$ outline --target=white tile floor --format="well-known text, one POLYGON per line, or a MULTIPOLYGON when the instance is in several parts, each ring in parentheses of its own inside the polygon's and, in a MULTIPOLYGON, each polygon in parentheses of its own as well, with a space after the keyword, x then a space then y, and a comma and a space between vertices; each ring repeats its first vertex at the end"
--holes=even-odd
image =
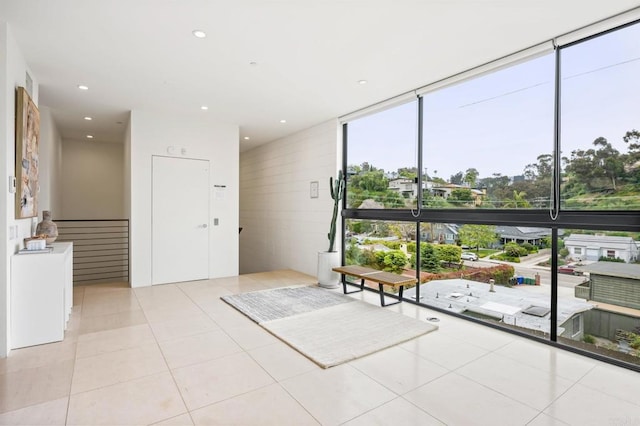
MULTIPOLYGON (((405 303, 386 308, 422 320, 432 316, 440 317, 439 330, 390 349, 324 371, 219 299, 220 295, 314 282, 314 278, 290 270, 132 290, 123 284, 76 287, 73 317, 63 342, 16 350, 0 362, 0 424, 58 424, 269 425, 432 425, 640 425, 640 374, 525 339, 405 303)), ((357 294, 353 296, 378 305, 376 293, 357 294)))

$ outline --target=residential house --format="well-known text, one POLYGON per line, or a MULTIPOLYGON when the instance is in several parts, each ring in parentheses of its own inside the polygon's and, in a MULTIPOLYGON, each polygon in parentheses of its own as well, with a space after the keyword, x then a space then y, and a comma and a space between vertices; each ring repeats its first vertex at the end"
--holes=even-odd
POLYGON ((538 246, 542 243, 543 239, 547 238, 551 236, 551 230, 547 228, 528 227, 518 226, 497 226, 495 231, 499 234, 500 242, 500 246, 510 242, 514 242, 520 244, 527 243, 538 246))
POLYGON ((389 180, 389 189, 397 192, 405 198, 411 198, 415 199, 417 196, 417 185, 413 179, 401 178, 397 178, 395 179, 389 180))
POLYGON ((421 238, 425 241, 433 242, 441 244, 457 244, 458 238, 459 227, 457 224, 437 223, 424 223, 421 228, 421 238))
POLYGON ((640 309, 640 265, 614 262, 601 261, 579 267, 579 270, 589 274, 589 281, 586 286, 589 289, 588 294, 584 294, 588 300, 637 309, 640 309))
POLYGON ((638 259, 639 251, 637 243, 630 237, 600 235, 580 234, 572 234, 564 238, 564 246, 569 252, 569 257, 577 261, 581 260, 596 261, 603 257, 613 259, 619 258, 628 263, 638 259))
POLYGON ((478 206, 482 205, 483 200, 486 195, 486 190, 473 188, 467 185, 461 185, 449 183, 444 184, 434 184, 430 190, 433 196, 443 198, 447 200, 452 196, 453 191, 462 189, 470 191, 472 200, 468 203, 474 206, 478 206))

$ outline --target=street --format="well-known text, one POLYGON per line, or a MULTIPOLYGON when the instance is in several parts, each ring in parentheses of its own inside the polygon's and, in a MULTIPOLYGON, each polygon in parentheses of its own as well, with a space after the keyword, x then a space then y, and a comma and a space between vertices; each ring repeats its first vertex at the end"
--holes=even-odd
MULTIPOLYGON (((516 276, 522 276, 528 278, 535 278, 536 273, 540 275, 541 285, 551 286, 551 275, 550 268, 535 265, 549 258, 549 250, 543 250, 539 253, 523 259, 521 264, 493 260, 463 261, 464 265, 470 267, 491 267, 498 263, 508 264, 514 267, 516 276)), ((559 287, 572 288, 588 279, 586 276, 577 276, 566 274, 558 274, 558 283, 559 287)))

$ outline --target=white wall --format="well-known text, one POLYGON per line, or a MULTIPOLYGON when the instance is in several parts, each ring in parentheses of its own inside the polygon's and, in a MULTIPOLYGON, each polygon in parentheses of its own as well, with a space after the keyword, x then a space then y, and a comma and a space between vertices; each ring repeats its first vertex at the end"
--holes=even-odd
POLYGON ((137 110, 131 112, 129 141, 125 141, 125 145, 129 144, 131 189, 130 196, 130 278, 132 287, 147 286, 151 284, 151 240, 152 232, 151 221, 152 155, 168 155, 167 147, 174 146, 186 149, 186 154, 175 155, 180 157, 209 160, 211 168, 210 179, 210 259, 209 264, 210 278, 238 275, 238 204, 239 130, 237 125, 218 123, 200 111, 190 116, 180 116, 137 110), (213 185, 226 185, 224 198, 217 198, 213 185), (219 218, 219 226, 213 226, 213 218, 219 218))
POLYGON ((124 170, 123 171, 123 192, 124 196, 123 205, 124 214, 123 218, 127 219, 131 219, 131 124, 130 116, 129 115, 126 127, 123 144, 124 144, 123 163, 124 170))
MULTIPOLYGON (((15 194, 9 193, 8 186, 9 176, 15 176, 15 90, 17 86, 26 86, 26 74, 28 67, 17 44, 12 36, 9 26, 5 23, 0 21, 0 159, 0 199, 2 203, 0 207, 0 357, 5 357, 10 346, 9 325, 10 308, 9 304, 10 280, 10 258, 19 248, 23 238, 29 236, 31 232, 31 219, 15 220, 15 194), (13 226, 18 226, 18 237, 9 241, 8 230, 13 226)), ((33 92, 31 96, 37 106, 38 100, 38 86, 36 77, 30 72, 33 79, 33 92)))
POLYGON ((68 220, 85 219, 121 219, 125 217, 124 206, 124 144, 87 141, 64 140, 62 144, 62 210, 54 213, 53 219, 64 219, 68 220))
POLYGON ((242 153, 240 161, 240 224, 243 228, 240 238, 240 273, 248 273, 280 269, 293 269, 315 276, 317 272, 317 253, 328 249, 328 235, 333 205, 329 189, 329 178, 336 175, 340 168, 339 149, 341 142, 339 123, 334 119, 296 134, 272 142, 242 153), (310 185, 312 181, 319 181, 319 198, 310 198, 310 185))
POLYGON ((39 158, 40 162, 39 175, 40 190, 38 211, 48 210, 51 211, 54 218, 60 215, 62 209, 61 186, 62 156, 62 139, 58 129, 53 119, 50 109, 41 105, 39 109, 40 115, 40 145, 39 158))

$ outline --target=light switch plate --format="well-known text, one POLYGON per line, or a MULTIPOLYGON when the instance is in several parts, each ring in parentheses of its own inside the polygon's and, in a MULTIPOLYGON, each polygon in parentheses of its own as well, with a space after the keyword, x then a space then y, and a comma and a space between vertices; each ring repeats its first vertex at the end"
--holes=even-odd
POLYGON ((311 181, 310 184, 310 197, 313 198, 318 198, 319 196, 319 182, 317 181, 311 181))

